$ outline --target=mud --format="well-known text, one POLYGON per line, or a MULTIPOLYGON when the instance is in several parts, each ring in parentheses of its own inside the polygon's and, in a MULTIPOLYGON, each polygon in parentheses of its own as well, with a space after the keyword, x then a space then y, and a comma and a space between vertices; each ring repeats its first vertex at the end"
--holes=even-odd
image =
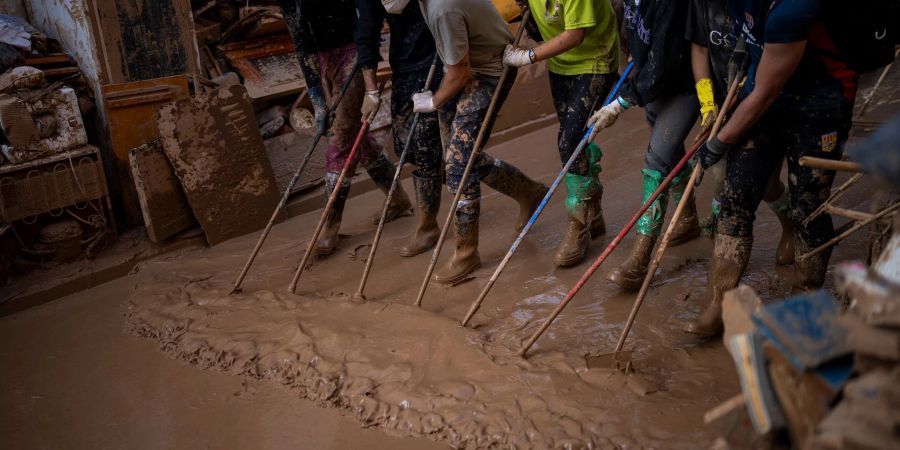
MULTIPOLYGON (((155 441, 162 447, 249 447, 328 446, 321 437, 357 433, 336 411, 365 427, 377 427, 398 436, 425 437, 462 447, 626 447, 687 448, 708 447, 715 437, 702 425, 702 414, 740 391, 731 360, 719 341, 702 341, 680 332, 684 321, 696 317, 706 303, 712 243, 702 238, 669 250, 625 348, 635 350, 636 372, 631 376, 584 367, 584 353, 612 350, 633 299, 597 274, 524 359, 512 355, 630 217, 640 201, 640 175, 648 134, 641 112, 627 112, 599 142, 604 151, 604 209, 609 233, 593 241, 585 261, 571 269, 556 269, 551 257, 565 227, 563 196, 554 198, 467 329, 456 325, 514 238, 517 203, 486 188, 482 200, 480 255, 484 265, 469 282, 452 287, 431 284, 422 309, 411 307, 430 252, 413 258, 399 258, 396 253, 416 225, 412 216, 387 225, 363 304, 350 301, 365 262, 352 256, 353 250, 369 245, 374 227, 365 219, 381 208, 382 193, 372 192, 349 199, 339 251, 309 268, 295 297, 284 292, 318 217, 318 211, 277 224, 244 285, 243 295, 225 295, 257 236, 253 233, 204 250, 172 255, 138 266, 130 277, 0 320, 0 377, 9 388, 0 392, 9 409, 1 412, 4 435, 21 426, 32 434, 15 433, 17 449, 69 441, 68 447, 139 447, 155 441), (259 398, 250 405, 234 406, 217 399, 233 394, 241 382, 259 398), (333 408, 301 417, 288 412, 308 404, 300 396, 333 408), (152 348, 207 370, 173 365, 152 348), (122 426, 116 436, 105 435, 104 419, 122 426), (125 328, 153 339, 140 341, 117 331, 125 328), (53 424, 49 435, 38 432, 45 424, 53 424), (312 434, 320 445, 303 440, 312 434), (65 441, 66 431, 79 438, 65 441), (121 301, 125 309, 109 310, 121 301)), ((773 265, 780 232, 776 216, 765 208, 759 211, 751 260, 744 280, 768 300, 790 292, 792 269, 773 265)), ((559 167, 555 125, 489 149, 545 184, 554 178, 559 167)), ((348 448, 425 448, 428 441, 389 440, 374 432, 344 445, 348 448)), ((861 237, 839 247, 832 262, 865 256, 861 237)), ((841 205, 864 210, 872 195, 865 185, 841 205)), ((600 270, 606 273, 625 259, 627 251, 619 248, 600 270)), ((697 198, 701 216, 708 212, 710 192, 702 185, 697 198)), ((631 246, 632 233, 621 246, 631 246)))

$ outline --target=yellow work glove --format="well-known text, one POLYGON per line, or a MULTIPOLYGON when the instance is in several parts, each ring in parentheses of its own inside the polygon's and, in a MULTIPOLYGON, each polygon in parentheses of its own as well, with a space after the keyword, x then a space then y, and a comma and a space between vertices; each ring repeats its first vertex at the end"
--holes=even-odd
POLYGON ((710 78, 704 78, 696 82, 695 87, 700 105, 701 125, 704 128, 712 125, 715 121, 718 114, 718 107, 715 102, 713 91, 712 82, 710 78))

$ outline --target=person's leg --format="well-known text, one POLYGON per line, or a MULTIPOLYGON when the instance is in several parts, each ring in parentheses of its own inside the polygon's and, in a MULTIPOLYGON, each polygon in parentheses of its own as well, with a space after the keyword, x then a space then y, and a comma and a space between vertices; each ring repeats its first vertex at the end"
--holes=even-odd
POLYGON ((703 336, 715 336, 722 331, 721 307, 724 292, 736 287, 747 266, 753 241, 752 230, 756 211, 765 194, 767 182, 782 157, 780 142, 771 134, 759 128, 753 131, 754 137, 742 148, 729 152, 726 158, 726 175, 721 195, 721 209, 718 219, 711 273, 709 279, 712 295, 706 308, 697 319, 687 323, 684 331, 703 336))
POLYGON ((790 196, 784 184, 781 180, 781 170, 782 162, 780 162, 773 172, 768 183, 765 194, 764 200, 770 209, 778 219, 782 229, 781 237, 778 245, 776 249, 776 263, 780 265, 786 265, 794 263, 794 227, 793 222, 790 217, 790 196))
MULTIPOLYGON (((411 132, 413 132, 407 154, 407 161, 417 168, 413 173, 413 181, 418 209, 416 228, 409 242, 400 249, 400 255, 407 257, 418 255, 433 247, 439 237, 440 231, 437 221, 437 214, 440 207, 442 178, 442 146, 438 113, 419 113, 416 130, 411 130, 413 115, 411 98, 413 94, 423 89, 429 69, 422 70, 393 75, 391 104, 393 123, 394 147, 398 157, 403 151, 411 132)), ((441 76, 437 70, 431 87, 439 85, 441 76)))
MULTIPOLYGON (((694 95, 677 95, 670 98, 661 99, 646 106, 646 117, 652 129, 643 171, 643 202, 647 201, 660 185, 662 181, 684 155, 684 140, 690 132, 699 114, 699 107, 694 95)), ((635 290, 640 287, 646 274, 653 247, 661 231, 668 203, 668 194, 670 190, 679 201, 691 169, 687 164, 673 181, 671 189, 658 196, 639 220, 636 227, 636 239, 629 257, 617 268, 611 272, 609 279, 624 289, 635 290)), ((693 199, 691 199, 683 218, 677 225, 676 231, 669 243, 680 243, 697 236, 700 231, 693 199)))
MULTIPOLYGON (((606 232, 601 208, 602 186, 599 181, 601 149, 592 142, 575 160, 565 176, 567 193, 566 202, 567 223, 566 230, 555 255, 554 262, 559 266, 570 266, 579 263, 585 255, 591 239, 606 232)), ((551 73, 550 78, 551 91, 560 125, 558 136, 558 149, 563 165, 567 162, 583 138, 587 120, 593 111, 598 107, 609 91, 614 78, 612 74, 591 74, 571 76, 551 73)))
POLYGON ((785 128, 786 158, 788 164, 791 218, 795 225, 795 261, 796 279, 793 287, 799 290, 817 289, 823 285, 831 252, 831 248, 803 261, 798 257, 825 243, 833 237, 834 229, 831 216, 824 213, 804 226, 802 222, 828 198, 835 175, 834 171, 822 170, 799 166, 799 157, 808 156, 837 160, 841 158, 845 136, 841 111, 836 109, 794 115, 785 128))

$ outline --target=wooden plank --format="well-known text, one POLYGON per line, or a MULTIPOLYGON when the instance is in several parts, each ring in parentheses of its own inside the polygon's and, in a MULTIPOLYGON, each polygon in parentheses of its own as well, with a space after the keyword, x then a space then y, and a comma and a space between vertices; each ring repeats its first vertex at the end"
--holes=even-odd
POLYGON ((205 92, 190 98, 168 103, 159 109, 158 119, 163 148, 179 179, 194 213, 205 233, 210 246, 228 239, 257 230, 265 226, 280 198, 274 175, 267 158, 250 99, 243 86, 236 85, 205 92))
POLYGON ((196 223, 192 210, 170 163, 166 157, 158 140, 130 150, 130 158, 132 173, 148 236, 152 242, 159 242, 192 226, 196 223))
MULTIPOLYGON (((306 133, 291 132, 270 138, 265 141, 266 152, 274 172, 279 191, 283 192, 302 160, 312 141, 313 137, 306 133)), ((306 167, 294 187, 292 194, 320 184, 324 178, 325 168, 325 145, 320 144, 317 149, 312 155, 306 167)))

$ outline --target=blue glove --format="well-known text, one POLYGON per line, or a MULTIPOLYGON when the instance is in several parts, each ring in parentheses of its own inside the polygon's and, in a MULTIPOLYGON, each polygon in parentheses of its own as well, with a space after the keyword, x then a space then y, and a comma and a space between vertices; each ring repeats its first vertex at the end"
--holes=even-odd
POLYGON ((723 156, 734 147, 733 145, 721 142, 717 137, 713 137, 712 139, 704 143, 697 151, 697 158, 703 169, 707 169, 715 164, 722 159, 723 156))
POLYGON ((330 128, 333 118, 329 112, 326 104, 323 90, 321 86, 316 86, 318 87, 309 88, 307 92, 314 109, 314 114, 316 127, 319 134, 326 134, 330 128))

